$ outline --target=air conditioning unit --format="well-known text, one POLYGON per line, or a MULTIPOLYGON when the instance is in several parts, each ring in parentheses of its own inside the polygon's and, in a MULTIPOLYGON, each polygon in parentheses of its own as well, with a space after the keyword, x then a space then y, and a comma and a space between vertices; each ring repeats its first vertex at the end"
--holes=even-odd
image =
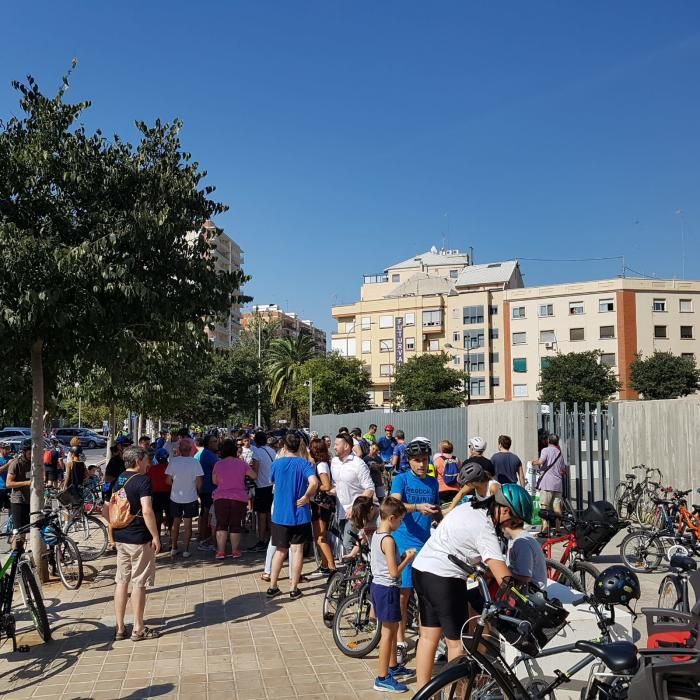
POLYGON ((554 349, 554 342, 547 342, 545 343, 545 347, 547 350, 551 350, 554 349))

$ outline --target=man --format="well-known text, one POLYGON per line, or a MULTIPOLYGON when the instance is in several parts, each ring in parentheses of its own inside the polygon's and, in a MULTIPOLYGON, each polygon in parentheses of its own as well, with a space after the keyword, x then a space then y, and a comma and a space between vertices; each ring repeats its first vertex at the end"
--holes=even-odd
POLYGON ((161 430, 158 437, 155 442, 155 446, 156 450, 164 448, 167 440, 167 431, 161 430))
POLYGON ((343 538, 343 545, 347 553, 351 550, 354 544, 350 533, 357 534, 356 530, 349 519, 355 499, 360 496, 374 497, 374 485, 367 464, 353 452, 353 438, 347 433, 341 433, 336 436, 335 443, 335 455, 331 463, 331 474, 335 488, 338 505, 338 517, 343 538))
POLYGON ((394 446, 391 461, 392 469, 394 474, 406 471, 410 468, 408 462, 405 452, 407 446, 405 440, 405 435, 402 430, 398 430, 395 435, 396 437, 396 445, 394 446))
POLYGON ((270 514, 272 509, 273 493, 272 483, 270 479, 272 464, 276 456, 276 451, 267 444, 267 434, 262 431, 258 431, 254 434, 253 457, 253 467, 257 472, 254 502, 254 511, 257 517, 259 541, 251 547, 249 551, 266 551, 270 534, 270 514))
POLYGON ((45 482, 47 487, 51 487, 56 486, 59 482, 59 472, 63 472, 65 468, 63 461, 63 455, 56 438, 51 438, 51 447, 44 452, 45 482))
MULTIPOLYGON (((566 474, 566 466, 559 446, 559 436, 553 433, 548 438, 548 446, 541 451, 539 458, 532 460, 532 464, 539 466, 540 475, 537 482, 536 487, 539 492, 540 508, 552 510, 561 516, 561 499, 563 491, 563 480, 566 474)), ((541 532, 537 535, 541 537, 549 537, 548 524, 543 518, 541 532)), ((555 527, 559 527, 559 519, 557 519, 555 527)))
POLYGON ((126 639, 125 613, 131 584, 131 604, 134 622, 130 637, 135 642, 159 637, 158 631, 145 626, 144 619, 146 589, 154 585, 156 556, 160 550, 159 534, 152 505, 151 481, 147 475, 151 464, 149 451, 139 447, 129 447, 124 452, 125 471, 118 477, 115 488, 124 488, 130 507, 130 514, 135 517, 124 528, 112 528, 117 550, 117 569, 115 579, 116 586, 114 598, 116 622, 115 641, 126 639))
POLYGON ((170 514, 173 521, 171 533, 171 546, 170 555, 173 559, 178 553, 177 546, 181 521, 184 521, 184 542, 183 559, 191 556, 189 549, 192 532, 192 519, 198 516, 199 511, 198 494, 202 489, 203 472, 201 464, 193 457, 195 449, 193 440, 188 437, 181 437, 178 444, 178 455, 171 459, 165 472, 168 483, 171 487, 170 504, 170 514))
POLYGON ((494 466, 495 472, 494 476, 501 484, 512 483, 517 483, 524 488, 525 482, 525 477, 522 463, 519 457, 510 451, 512 441, 510 437, 506 435, 500 435, 498 439, 498 452, 491 457, 491 461, 494 466))
POLYGON ((138 445, 140 448, 148 450, 150 448, 151 444, 151 437, 147 435, 143 435, 139 438, 138 443, 138 445))
POLYGON ((384 427, 384 435, 376 441, 380 450, 380 454, 385 464, 390 464, 392 460, 393 450, 397 443, 393 435, 394 431, 394 426, 389 424, 384 427))
POLYGON ((6 484, 6 476, 10 461, 10 445, 7 443, 0 443, 0 512, 4 509, 10 511, 10 502, 6 484))
POLYGON ((493 463, 488 458, 484 457, 484 452, 487 446, 487 441, 478 436, 475 436, 470 439, 468 444, 469 452, 469 458, 464 462, 474 462, 480 464, 485 471, 489 474, 490 478, 493 478, 495 469, 493 463))
POLYGON ((215 488, 212 479, 213 468, 219 458, 217 453, 219 448, 218 437, 214 434, 209 434, 203 437, 203 449, 194 456, 200 463, 203 473, 202 486, 199 494, 200 502, 200 512, 198 522, 198 551, 216 551, 216 544, 212 541, 209 523, 209 517, 213 502, 212 493, 215 488))
POLYGON ((108 501, 111 496, 112 485, 125 469, 124 461, 122 456, 123 448, 120 442, 121 438, 117 438, 117 444, 110 446, 110 457, 105 470, 105 483, 109 485, 109 489, 105 494, 105 501, 108 501))
POLYGON ((370 444, 376 444, 377 442, 376 432, 377 432, 377 424, 370 424, 367 433, 363 436, 366 441, 370 444))
POLYGON ((10 507, 14 528, 21 528, 30 523, 30 495, 32 464, 31 460, 32 442, 28 439, 22 442, 20 455, 10 462, 8 466, 6 485, 11 492, 10 497, 10 507))

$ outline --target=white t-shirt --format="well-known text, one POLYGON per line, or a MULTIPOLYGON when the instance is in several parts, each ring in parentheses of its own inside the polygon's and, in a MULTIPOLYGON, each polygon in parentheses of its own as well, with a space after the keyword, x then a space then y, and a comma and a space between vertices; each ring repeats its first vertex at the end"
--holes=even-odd
POLYGON ((345 513, 350 510, 356 498, 368 489, 374 492, 375 488, 367 464, 359 457, 352 453, 343 460, 336 456, 332 460, 331 467, 332 479, 335 485, 338 504, 338 518, 346 519, 345 513))
POLYGON ((325 474, 329 476, 329 479, 331 474, 329 465, 325 462, 318 462, 315 466, 317 474, 320 477, 321 474, 325 474))
POLYGON ((468 575, 447 558, 451 554, 461 560, 472 564, 492 559, 502 561, 504 560, 492 520, 484 509, 473 509, 468 502, 453 509, 433 532, 431 536, 418 554, 413 564, 414 569, 445 577, 466 580, 468 575))
POLYGON ((170 499, 177 503, 191 503, 198 500, 198 496, 196 486, 196 477, 203 476, 203 472, 200 462, 193 457, 178 456, 171 459, 165 473, 172 477, 173 481, 170 499))
POLYGON ((249 446, 248 448, 243 447, 241 454, 241 459, 249 465, 253 465, 252 464, 254 458, 252 450, 249 446))
POLYGON ((255 446, 251 446, 254 460, 258 463, 257 473, 256 486, 260 488, 265 488, 273 485, 270 479, 272 463, 276 455, 275 451, 268 446, 259 447, 255 446))

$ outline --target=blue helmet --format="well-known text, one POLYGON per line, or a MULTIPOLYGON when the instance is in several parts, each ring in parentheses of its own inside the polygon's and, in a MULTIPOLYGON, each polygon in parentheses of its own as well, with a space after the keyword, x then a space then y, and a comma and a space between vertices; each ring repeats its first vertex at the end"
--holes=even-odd
POLYGON ((510 483, 502 484, 502 488, 497 491, 494 496, 497 503, 510 508, 511 512, 526 523, 530 523, 533 515, 532 500, 530 495, 521 485, 510 483))
POLYGON ((50 525, 45 525, 41 530, 41 536, 46 545, 50 547, 58 544, 58 538, 52 526, 50 525))
POLYGON ((169 454, 166 448, 160 448, 156 450, 154 457, 157 464, 158 463, 165 460, 166 462, 169 458, 169 454))

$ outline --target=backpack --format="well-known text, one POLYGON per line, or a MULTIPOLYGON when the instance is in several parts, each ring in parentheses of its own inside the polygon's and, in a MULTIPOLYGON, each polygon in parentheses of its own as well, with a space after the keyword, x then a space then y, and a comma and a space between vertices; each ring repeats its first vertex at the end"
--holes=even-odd
POLYGON ((126 481, 118 490, 112 493, 109 504, 109 524, 114 529, 121 529, 127 527, 136 517, 140 517, 139 514, 133 516, 130 511, 130 505, 125 488, 134 475, 131 475, 126 481))
POLYGON ((443 472, 443 481, 446 486, 453 486, 457 485, 457 477, 460 471, 460 468, 458 462, 454 456, 444 459, 443 472))
POLYGON ((360 447, 363 459, 369 455, 370 446, 368 441, 362 437, 358 439, 358 443, 360 447))
POLYGON ((53 449, 49 449, 44 451, 43 458, 43 462, 44 466, 51 466, 53 462, 53 458, 52 455, 53 449))

